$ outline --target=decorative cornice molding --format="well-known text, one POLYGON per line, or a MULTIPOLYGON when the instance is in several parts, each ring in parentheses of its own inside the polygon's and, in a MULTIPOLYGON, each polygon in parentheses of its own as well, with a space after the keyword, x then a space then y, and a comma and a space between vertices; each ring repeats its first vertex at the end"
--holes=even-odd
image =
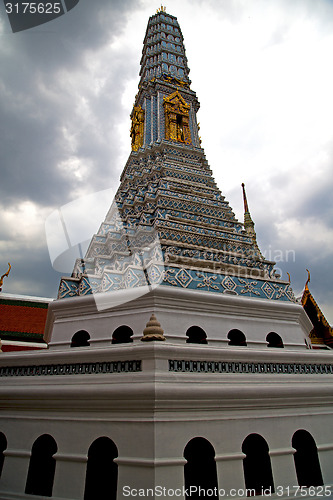
POLYGON ((204 361, 182 360, 169 360, 169 371, 174 372, 219 373, 235 373, 258 374, 262 373, 267 374, 294 374, 298 375, 311 374, 323 374, 333 374, 333 364, 309 363, 285 363, 263 362, 259 363, 251 362, 240 362, 234 361, 230 362, 218 361, 204 361))
POLYGON ((142 371, 141 360, 132 360, 130 361, 120 361, 77 363, 56 364, 28 366, 6 366, 0 367, 0 377, 33 376, 71 375, 98 374, 120 373, 137 372, 142 371))

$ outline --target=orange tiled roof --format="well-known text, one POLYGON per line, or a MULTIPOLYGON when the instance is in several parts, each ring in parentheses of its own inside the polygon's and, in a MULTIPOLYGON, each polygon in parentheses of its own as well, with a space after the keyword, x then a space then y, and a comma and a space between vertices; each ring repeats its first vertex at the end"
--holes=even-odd
POLYGON ((4 299, 0 298, 0 335, 6 336, 6 334, 17 337, 21 335, 26 338, 30 336, 36 338, 36 335, 43 337, 47 314, 48 303, 33 301, 25 301, 13 299, 4 299))

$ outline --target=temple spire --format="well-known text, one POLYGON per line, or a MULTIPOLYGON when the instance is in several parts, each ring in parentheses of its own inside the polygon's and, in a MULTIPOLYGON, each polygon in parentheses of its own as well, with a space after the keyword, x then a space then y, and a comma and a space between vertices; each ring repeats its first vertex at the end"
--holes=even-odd
POLYGON ((248 205, 248 203, 245 189, 245 185, 246 184, 242 183, 243 196, 244 204, 244 226, 247 231, 248 232, 253 231, 255 235, 254 229, 254 225, 255 225, 251 217, 248 205))
POLYGON ((195 92, 190 88, 189 69, 182 33, 176 17, 166 13, 165 7, 161 6, 157 13, 149 18, 148 24, 144 41, 141 60, 139 90, 136 96, 131 116, 132 123, 130 132, 132 151, 136 153, 142 149, 150 148, 160 144, 165 141, 191 148, 201 148, 196 114, 200 106, 195 92))
MULTIPOLYGON (((221 293, 231 293, 278 300, 295 300, 288 282, 284 282, 275 274, 274 262, 266 260, 259 250, 243 184, 245 216, 243 224, 239 222, 216 184, 200 143, 197 115, 199 104, 196 94, 190 87, 189 72, 181 30, 176 18, 163 10, 150 17, 144 39, 139 88, 133 107, 131 132, 132 150, 121 176, 121 183, 111 207, 97 234, 93 237, 85 257, 83 270, 82 259, 77 259, 72 278, 63 278, 59 291, 60 298, 137 288, 167 286, 221 293)), ((151 338, 145 331, 144 341, 151 338)))
POLYGON ((246 231, 252 239, 253 242, 256 246, 258 248, 256 237, 256 233, 254 228, 255 224, 252 219, 251 216, 249 209, 244 183, 242 183, 243 196, 244 206, 244 227, 246 231))
POLYGON ((242 185, 243 194, 244 206, 244 210, 245 214, 249 213, 248 203, 247 200, 245 188, 245 184, 243 182, 242 185))

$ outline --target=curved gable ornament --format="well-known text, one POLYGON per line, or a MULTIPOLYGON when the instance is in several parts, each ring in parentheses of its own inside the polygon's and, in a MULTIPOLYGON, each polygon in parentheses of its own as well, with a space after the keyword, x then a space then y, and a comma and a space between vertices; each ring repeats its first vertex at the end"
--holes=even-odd
POLYGON ((8 265, 9 267, 7 272, 3 274, 0 278, 0 291, 2 290, 3 282, 4 278, 9 276, 9 274, 11 269, 11 265, 9 262, 8 265))
POLYGON ((189 123, 189 115, 190 105, 188 105, 178 90, 166 98, 164 98, 165 124, 165 135, 166 139, 181 142, 187 144, 192 144, 189 123))

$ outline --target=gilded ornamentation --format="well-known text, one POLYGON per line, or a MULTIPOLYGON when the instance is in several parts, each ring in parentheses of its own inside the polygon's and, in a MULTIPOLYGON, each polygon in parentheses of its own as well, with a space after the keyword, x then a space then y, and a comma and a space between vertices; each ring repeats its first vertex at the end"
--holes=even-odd
POLYGON ((305 286, 303 294, 301 300, 302 305, 306 312, 309 318, 313 325, 313 328, 310 333, 309 336, 312 344, 324 344, 333 349, 333 329, 328 322, 313 296, 310 291, 308 285, 310 281, 310 272, 307 268, 308 277, 305 286))
MULTIPOLYGON (((198 123, 197 126, 198 130, 198 134, 199 134, 200 128, 200 123, 198 123)), ((199 142, 201 146, 202 141, 201 136, 199 136, 199 142)))
POLYGON ((190 105, 186 103, 186 102, 181 95, 178 90, 166 98, 164 98, 165 120, 166 139, 184 143, 187 144, 191 144, 191 135, 189 125, 189 115, 190 105))
POLYGON ((8 271, 1 276, 0 281, 0 290, 1 292, 2 288, 4 277, 8 277, 9 274, 11 269, 11 265, 12 264, 8 263, 9 269, 8 267, 8 271))
POLYGON ((168 74, 163 74, 163 80, 174 85, 178 85, 182 87, 187 87, 189 86, 187 82, 185 82, 182 80, 173 76, 167 75, 168 74))
POLYGON ((133 151, 136 151, 143 146, 144 130, 144 111, 141 106, 135 106, 131 114, 132 123, 131 128, 130 134, 131 138, 131 146, 133 151))

